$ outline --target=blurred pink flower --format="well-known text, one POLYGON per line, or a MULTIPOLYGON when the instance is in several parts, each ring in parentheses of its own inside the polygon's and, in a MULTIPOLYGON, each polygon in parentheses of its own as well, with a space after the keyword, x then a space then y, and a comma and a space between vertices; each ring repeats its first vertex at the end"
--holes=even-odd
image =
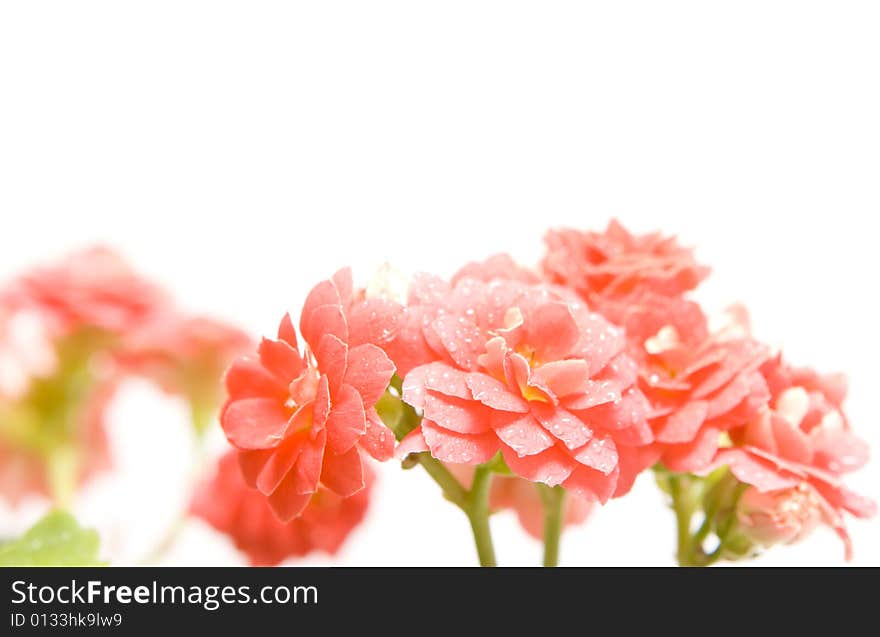
POLYGON ((846 544, 847 556, 851 554, 850 542, 843 520, 843 511, 859 517, 870 517, 876 513, 876 503, 845 488, 841 480, 842 476, 863 466, 868 460, 868 445, 851 431, 840 407, 845 394, 845 386, 840 376, 823 377, 813 372, 789 368, 777 355, 762 368, 772 391, 772 400, 768 408, 763 409, 744 426, 729 432, 734 447, 720 449, 710 468, 727 464, 736 478, 763 493, 772 493, 807 487, 824 502, 822 519, 834 529, 846 544))
POLYGON ((273 566, 291 557, 301 557, 317 551, 332 555, 336 554, 352 531, 363 521, 369 503, 369 495, 374 479, 373 471, 366 466, 364 474, 365 488, 348 498, 342 498, 330 491, 322 488, 315 493, 300 516, 286 523, 279 521, 263 496, 249 487, 242 478, 235 451, 229 451, 219 461, 214 475, 197 490, 192 506, 193 513, 230 538, 238 549, 246 554, 253 566, 273 566))
POLYGON ((375 404, 385 391, 394 372, 394 365, 380 348, 370 343, 354 345, 349 327, 351 284, 349 271, 343 271, 313 288, 304 305, 299 326, 307 349, 300 353, 294 328, 288 315, 281 322, 277 340, 263 339, 258 348, 258 358, 242 357, 234 362, 225 376, 229 397, 221 415, 221 423, 230 442, 239 450, 239 458, 247 483, 265 495, 279 519, 286 522, 300 515, 321 485, 342 497, 349 497, 365 486, 361 450, 382 461, 393 455, 394 437, 377 416, 375 404))
POLYGON ((128 337, 118 358, 125 371, 146 376, 156 382, 167 392, 183 394, 191 403, 195 414, 204 417, 214 414, 223 400, 222 376, 234 358, 254 348, 250 336, 237 328, 209 318, 184 316, 171 312, 160 314, 128 337))
POLYGON ((612 220, 605 231, 601 233, 568 229, 551 230, 546 234, 547 252, 543 262, 544 271, 552 282, 569 287, 588 299, 594 295, 613 297, 625 296, 637 290, 650 290, 665 296, 677 296, 696 287, 709 272, 708 268, 699 265, 694 261, 692 250, 681 247, 674 237, 665 237, 659 233, 633 235, 616 220, 612 220))
POLYGON ((16 306, 35 309, 45 314, 56 328, 64 335, 81 328, 94 328, 114 333, 124 333, 142 324, 155 312, 164 308, 169 302, 168 297, 158 288, 134 272, 118 254, 106 248, 92 248, 69 256, 55 264, 34 268, 17 279, 8 292, 11 303, 16 306))
POLYGON ((645 340, 667 326, 675 327, 684 342, 691 344, 702 342, 708 335, 705 318, 698 304, 684 298, 684 294, 697 286, 709 274, 709 269, 696 263, 691 250, 680 246, 674 237, 665 237, 659 233, 633 235, 616 220, 612 220, 604 232, 586 232, 570 229, 550 230, 546 236, 547 250, 542 265, 545 276, 551 282, 572 289, 584 299, 592 309, 626 330, 628 339, 637 347, 641 347, 645 340))
POLYGON ((487 283, 464 277, 454 287, 432 277, 421 277, 414 282, 402 327, 396 338, 424 358, 403 379, 403 400, 424 413, 422 424, 401 443, 402 451, 428 450, 443 463, 484 464, 500 451, 512 472, 528 480, 561 485, 589 500, 604 500, 627 491, 645 462, 640 449, 652 441, 651 431, 645 420, 647 402, 636 386, 636 364, 624 353, 625 341, 622 331, 588 310, 579 299, 545 286, 530 286, 517 281, 497 280, 487 283))

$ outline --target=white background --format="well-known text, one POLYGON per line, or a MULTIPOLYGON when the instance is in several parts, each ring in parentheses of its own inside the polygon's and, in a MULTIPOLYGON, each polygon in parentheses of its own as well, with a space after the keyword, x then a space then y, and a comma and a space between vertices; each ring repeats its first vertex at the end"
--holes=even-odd
MULTIPOLYGON (((784 347, 793 361, 851 374, 850 416, 878 450, 878 251, 875 229, 880 200, 880 12, 876 2, 455 2, 154 2, 3 2, 0 17, 0 276, 97 240, 118 247, 143 271, 170 287, 186 308, 228 318, 256 334, 271 332, 284 311, 297 312, 309 286, 348 263, 363 283, 383 260, 402 268, 450 274, 461 262, 505 249, 527 263, 539 257, 542 233, 549 224, 601 228, 612 215, 638 230, 662 229, 681 236, 715 272, 699 296, 713 312, 741 299, 752 309, 757 335, 784 347)), ((121 468, 84 495, 79 514, 103 530, 108 557, 136 561, 182 503, 188 440, 181 405, 135 386, 114 407, 114 437, 121 468)), ((349 564, 473 564, 466 521, 423 475, 386 464, 369 518, 334 562, 349 564)), ((672 564, 673 520, 646 474, 629 497, 610 504, 563 541, 566 564, 672 564)), ((223 539, 192 523, 169 559, 189 563, 219 563, 238 560, 223 539)), ((772 551, 761 564, 838 564, 843 549, 831 532, 821 531, 799 546, 772 551)), ((506 564, 537 564, 540 546, 522 534, 509 514, 494 519, 499 557, 506 564)), ((879 522, 852 522, 857 564, 880 564, 879 522)), ((880 462, 853 478, 853 487, 877 498, 880 462)), ((24 527, 38 505, 1 513, 5 529, 24 527)))

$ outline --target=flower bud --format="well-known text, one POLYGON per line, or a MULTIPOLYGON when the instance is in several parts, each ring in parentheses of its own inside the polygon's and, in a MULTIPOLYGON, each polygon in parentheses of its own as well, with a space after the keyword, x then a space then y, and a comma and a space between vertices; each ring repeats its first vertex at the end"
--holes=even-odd
POLYGON ((743 494, 739 500, 736 513, 740 532, 753 542, 767 546, 781 543, 786 544, 793 543, 807 536, 818 524, 822 518, 822 506, 818 495, 808 484, 802 483, 796 487, 779 491, 761 492, 750 486, 743 494))

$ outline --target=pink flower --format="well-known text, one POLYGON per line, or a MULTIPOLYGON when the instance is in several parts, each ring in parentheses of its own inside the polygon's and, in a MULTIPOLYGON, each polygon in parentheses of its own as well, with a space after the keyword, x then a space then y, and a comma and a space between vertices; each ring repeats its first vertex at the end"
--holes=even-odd
POLYGON ((394 365, 380 348, 370 343, 359 343, 351 337, 368 333, 370 328, 360 324, 350 332, 351 279, 346 270, 314 287, 304 305, 299 326, 307 348, 300 353, 295 330, 288 316, 283 317, 276 340, 262 339, 256 358, 243 357, 232 363, 225 380, 229 396, 220 418, 228 440, 239 450, 239 458, 246 481, 265 495, 279 519, 286 522, 300 515, 320 486, 346 498, 365 487, 361 450, 382 461, 393 455, 394 439, 375 412, 375 404, 385 391, 394 372, 394 365))
POLYGON ((571 229, 550 230, 545 237, 548 249, 542 266, 551 281, 573 289, 586 298, 596 295, 615 297, 625 296, 637 290, 650 290, 665 296, 677 296, 696 287, 708 273, 708 268, 696 264, 691 250, 681 247, 673 237, 665 237, 658 233, 638 236, 630 234, 617 220, 612 220, 604 233, 584 232, 571 229))
POLYGON ((319 489, 300 516, 286 524, 278 520, 262 495, 247 486, 241 475, 235 452, 231 450, 219 460, 214 476, 198 490, 192 505, 193 513, 230 538, 255 566, 273 566, 290 557, 301 557, 317 551, 335 555, 350 534, 364 518, 369 502, 369 495, 374 479, 373 472, 366 466, 364 476, 365 488, 348 498, 342 498, 326 489, 319 489))
POLYGON ((684 294, 698 285, 709 274, 709 269, 696 263, 691 250, 681 247, 673 237, 665 237, 658 233, 637 236, 630 233, 616 220, 612 220, 604 233, 578 231, 571 229, 551 230, 546 236, 547 251, 542 265, 546 278, 553 283, 567 287, 578 293, 594 311, 598 311, 609 320, 625 328, 629 339, 638 346, 665 326, 673 326, 686 343, 699 343, 708 336, 704 315, 697 304, 684 298, 684 294))
POLYGON ((587 499, 603 501, 628 490, 637 473, 645 467, 641 449, 653 439, 645 418, 647 403, 636 385, 636 370, 633 361, 624 353, 625 341, 622 331, 586 309, 582 302, 558 290, 506 280, 484 282, 462 278, 454 287, 427 276, 415 280, 400 330, 392 343, 408 343, 410 356, 416 351, 424 358, 405 375, 402 399, 425 414, 421 424, 402 444, 402 451, 427 450, 443 463, 484 464, 500 451, 511 471, 527 480, 563 486, 587 499))
POLYGON ((751 541, 768 547, 780 543, 787 544, 794 543, 806 537, 823 520, 833 520, 833 511, 829 512, 828 506, 809 484, 802 483, 793 488, 763 493, 754 487, 749 487, 742 495, 737 503, 736 513, 740 531, 751 541))
POLYGON ((769 397, 765 381, 759 369, 769 356, 769 349, 749 338, 710 338, 696 348, 677 341, 675 330, 666 330, 658 338, 648 342, 644 361, 640 368, 640 385, 652 407, 650 418, 659 457, 668 468, 677 472, 695 472, 704 469, 713 459, 719 446, 721 433, 746 422, 765 405, 769 397))
POLYGON ((57 264, 35 268, 15 281, 9 293, 10 302, 20 307, 36 309, 46 314, 63 335, 81 328, 95 328, 114 333, 124 333, 141 324, 156 311, 164 307, 169 301, 162 291, 136 274, 119 255, 106 248, 95 248, 73 254, 57 264))
POLYGON ((876 503, 845 488, 841 480, 842 476, 863 466, 868 461, 868 449, 866 443, 852 433, 840 408, 845 392, 840 376, 822 377, 814 372, 791 369, 777 356, 762 368, 772 390, 772 398, 769 407, 763 409, 743 426, 729 432, 734 447, 721 449, 709 468, 726 465, 736 478, 763 493, 771 493, 807 487, 822 499, 825 512, 823 518, 845 542, 848 557, 851 553, 849 538, 843 522, 843 511, 864 518, 876 514, 876 503), (794 384, 803 381, 806 386, 794 384))

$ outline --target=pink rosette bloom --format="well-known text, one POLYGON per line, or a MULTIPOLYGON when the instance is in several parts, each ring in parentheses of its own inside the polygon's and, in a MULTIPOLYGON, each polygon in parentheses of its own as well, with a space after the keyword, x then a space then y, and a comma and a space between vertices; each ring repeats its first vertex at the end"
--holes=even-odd
POLYGON ((603 501, 626 492, 645 463, 640 450, 653 439, 645 418, 647 403, 635 385, 637 373, 633 361, 623 352, 626 343, 622 331, 586 309, 582 302, 558 290, 507 280, 484 282, 463 278, 454 286, 426 276, 415 280, 403 324, 410 331, 396 336, 425 358, 405 375, 402 399, 424 413, 422 423, 402 444, 402 451, 428 450, 442 462, 476 465, 487 462, 500 451, 511 470, 525 479, 563 486, 587 499, 603 501))
POLYGON ((747 422, 766 404, 769 394, 759 367, 770 357, 769 349, 750 338, 732 338, 712 337, 696 348, 678 341, 674 330, 666 330, 659 338, 648 341, 644 362, 640 369, 640 386, 651 404, 650 422, 654 432, 656 453, 669 470, 680 472, 695 472, 703 470, 713 459, 719 447, 721 433, 747 422))
POLYGON ((335 555, 353 530, 362 522, 368 508, 370 491, 374 480, 373 471, 365 466, 365 488, 348 498, 342 498, 327 489, 318 489, 299 518, 286 523, 279 521, 263 496, 249 487, 243 480, 234 451, 227 453, 219 460, 215 474, 197 492, 192 505, 193 513, 230 538, 254 566, 273 566, 291 557, 303 557, 315 551, 335 555))
POLYGON ((729 432, 734 447, 720 449, 710 468, 727 465, 736 478, 763 493, 783 492, 795 488, 807 488, 823 500, 823 521, 833 528, 845 543, 848 559, 851 554, 850 540, 844 524, 843 513, 847 512, 857 517, 866 518, 876 514, 876 504, 869 499, 855 494, 842 484, 842 476, 863 466, 869 457, 867 444, 852 432, 840 407, 845 395, 845 384, 841 376, 821 376, 811 371, 791 369, 777 356, 762 368, 772 390, 772 402, 744 426, 729 432))
POLYGON ((640 236, 631 234, 617 220, 612 220, 604 232, 586 232, 570 229, 551 230, 545 237, 547 251, 542 263, 544 274, 548 280, 576 291, 591 307, 616 324, 624 327, 630 340, 639 346, 648 338, 667 325, 673 326, 687 343, 700 343, 708 334, 704 316, 698 305, 684 298, 684 294, 698 285, 709 274, 709 269, 696 263, 692 250, 680 246, 674 238, 655 233, 640 236))
POLYGON ((353 337, 369 332, 370 326, 350 330, 351 279, 346 270, 314 287, 304 305, 299 326, 307 349, 301 353, 290 317, 283 317, 276 340, 262 339, 256 358, 244 357, 234 361, 226 376, 228 399, 221 413, 221 423, 229 441, 239 450, 239 458, 246 482, 264 494, 281 522, 300 516, 320 486, 346 498, 363 489, 365 482, 361 450, 382 461, 393 455, 394 437, 377 416, 375 404, 385 391, 394 372, 394 364, 380 348, 370 343, 358 343, 353 337))
POLYGON ((674 237, 665 237, 659 233, 638 236, 630 233, 616 220, 612 220, 604 233, 566 229, 548 231, 545 239, 548 249, 543 262, 543 268, 552 281, 573 289, 585 297, 596 295, 615 297, 625 296, 638 289, 649 289, 665 296, 677 296, 696 287, 709 272, 708 268, 695 263, 692 251, 679 245, 674 237))
POLYGON ((125 333, 140 325, 156 311, 166 306, 170 302, 161 290, 136 274, 118 254, 106 248, 95 248, 72 254, 57 264, 35 268, 15 281, 9 293, 11 302, 19 306, 36 309, 46 314, 61 333, 66 334, 83 327, 95 328, 114 333, 125 333))

